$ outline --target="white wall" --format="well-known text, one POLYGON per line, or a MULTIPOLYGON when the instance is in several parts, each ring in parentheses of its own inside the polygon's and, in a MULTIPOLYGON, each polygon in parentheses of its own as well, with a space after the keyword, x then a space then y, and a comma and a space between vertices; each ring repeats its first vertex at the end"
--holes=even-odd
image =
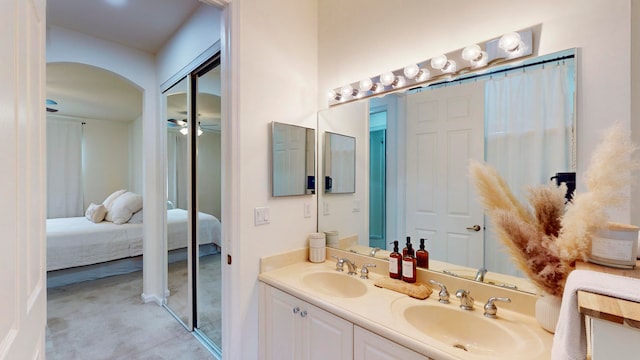
POLYGON ((99 204, 114 191, 121 189, 129 189, 129 123, 87 119, 83 128, 83 140, 84 198, 84 210, 91 202, 99 204))
POLYGON ((144 188, 143 163, 143 122, 141 117, 128 124, 129 144, 128 143, 129 153, 129 172, 128 189, 133 192, 140 194, 143 194, 144 188))
POLYGON ((230 61, 226 62, 228 68, 223 68, 223 79, 233 79, 229 92, 230 107, 223 106, 223 119, 233 127, 223 138, 223 151, 230 148, 232 153, 224 156, 232 161, 227 170, 225 191, 231 191, 231 203, 223 210, 226 217, 223 235, 228 230, 232 238, 227 239, 231 245, 227 250, 233 258, 233 264, 223 269, 227 287, 223 289, 233 302, 224 322, 227 326, 223 345, 225 359, 258 359, 258 286, 259 262, 261 257, 300 248, 306 246, 308 234, 316 230, 316 215, 314 210, 310 218, 304 218, 304 205, 309 202, 313 210, 317 204, 314 195, 277 198, 271 198, 269 148, 270 122, 276 121, 315 128, 317 107, 317 12, 318 0, 235 0, 228 6, 227 13, 231 19, 231 33, 227 39, 231 44, 230 61), (254 207, 270 207, 270 225, 254 226, 254 207), (225 138, 232 142, 226 143, 225 138))
POLYGON ((165 45, 157 55, 157 75, 159 80, 159 84, 162 84, 181 70, 202 53, 220 39, 221 27, 221 10, 209 5, 201 4, 195 12, 165 45))
MULTIPOLYGON (((326 107, 327 100, 324 94, 330 89, 409 64, 422 61, 438 54, 461 48, 473 43, 497 37, 506 32, 541 24, 542 28, 538 51, 540 55, 575 47, 581 48, 578 88, 578 179, 588 164, 591 152, 600 139, 601 131, 617 121, 630 129, 630 77, 630 19, 630 1, 591 0, 586 2, 579 0, 522 2, 505 0, 482 2, 468 0, 451 2, 444 6, 432 6, 432 2, 417 0, 403 0, 391 6, 384 0, 321 0, 319 4, 319 107, 326 107)), ((614 221, 629 222, 629 210, 613 213, 614 221)), ((578 190, 582 189, 578 180, 578 190)))
POLYGON ((215 216, 222 221, 221 204, 221 134, 217 132, 212 132, 206 131, 198 138, 198 159, 199 163, 198 167, 199 171, 198 176, 199 196, 198 201, 199 211, 207 213, 215 216))

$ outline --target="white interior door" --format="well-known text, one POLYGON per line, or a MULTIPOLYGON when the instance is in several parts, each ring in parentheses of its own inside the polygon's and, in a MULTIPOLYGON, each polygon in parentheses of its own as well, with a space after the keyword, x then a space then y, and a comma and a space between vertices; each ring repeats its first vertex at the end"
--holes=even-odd
POLYGON ((46 165, 45 151, 46 147, 45 137, 46 127, 44 107, 45 71, 45 0, 15 0, 11 1, 0 1, 0 39, 3 54, 0 58, 0 125, 3 130, 0 134, 0 196, 3 205, 0 209, 0 227, 3 231, 0 247, 0 343, 0 359, 45 359, 46 295, 45 221, 46 165))
POLYGON ((406 231, 407 236, 415 236, 414 246, 419 238, 427 238, 427 248, 434 258, 475 268, 483 267, 483 210, 469 180, 467 168, 469 159, 484 161, 484 92, 481 82, 439 88, 407 95, 407 120, 406 153, 407 158, 406 231))

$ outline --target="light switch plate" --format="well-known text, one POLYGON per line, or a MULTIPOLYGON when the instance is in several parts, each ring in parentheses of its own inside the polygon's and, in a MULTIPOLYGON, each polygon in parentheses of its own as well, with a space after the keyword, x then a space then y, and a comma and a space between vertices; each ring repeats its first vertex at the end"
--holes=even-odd
POLYGON ((360 199, 354 199, 353 202, 352 212, 355 213, 360 212, 360 199))
POLYGON ((269 208, 267 207, 258 207, 254 208, 254 222, 255 226, 269 224, 270 222, 269 208))
POLYGON ((305 202, 304 205, 304 218, 310 218, 311 216, 311 204, 309 202, 305 202))

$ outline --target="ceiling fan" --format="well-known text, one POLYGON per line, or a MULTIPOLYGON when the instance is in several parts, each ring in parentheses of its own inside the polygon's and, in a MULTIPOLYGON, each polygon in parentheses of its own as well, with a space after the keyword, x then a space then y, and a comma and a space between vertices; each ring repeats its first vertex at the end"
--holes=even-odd
POLYGON ((59 104, 55 101, 50 99, 46 99, 46 111, 49 112, 54 113, 59 111, 59 110, 48 106, 52 106, 57 105, 59 104))

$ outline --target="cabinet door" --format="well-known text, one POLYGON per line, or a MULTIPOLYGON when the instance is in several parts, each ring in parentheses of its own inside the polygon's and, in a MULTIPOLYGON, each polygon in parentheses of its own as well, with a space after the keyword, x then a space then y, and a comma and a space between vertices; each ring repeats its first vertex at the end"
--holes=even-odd
POLYGON ((398 344, 380 336, 357 326, 354 326, 354 360, 394 360, 398 359, 407 360, 428 360, 430 358, 415 352, 398 344))
POLYGON ((351 360, 353 356, 353 324, 328 312, 307 303, 304 303, 301 315, 302 321, 303 344, 302 351, 302 359, 309 360, 323 360, 327 359, 336 360, 340 359, 351 360))
POLYGON ((267 360, 295 360, 300 359, 299 350, 302 336, 301 332, 300 315, 301 308, 300 305, 301 301, 296 298, 278 290, 272 287, 261 284, 263 291, 263 296, 264 306, 260 315, 262 322, 260 327, 261 331, 260 337, 263 339, 260 342, 261 351, 260 358, 267 360))

